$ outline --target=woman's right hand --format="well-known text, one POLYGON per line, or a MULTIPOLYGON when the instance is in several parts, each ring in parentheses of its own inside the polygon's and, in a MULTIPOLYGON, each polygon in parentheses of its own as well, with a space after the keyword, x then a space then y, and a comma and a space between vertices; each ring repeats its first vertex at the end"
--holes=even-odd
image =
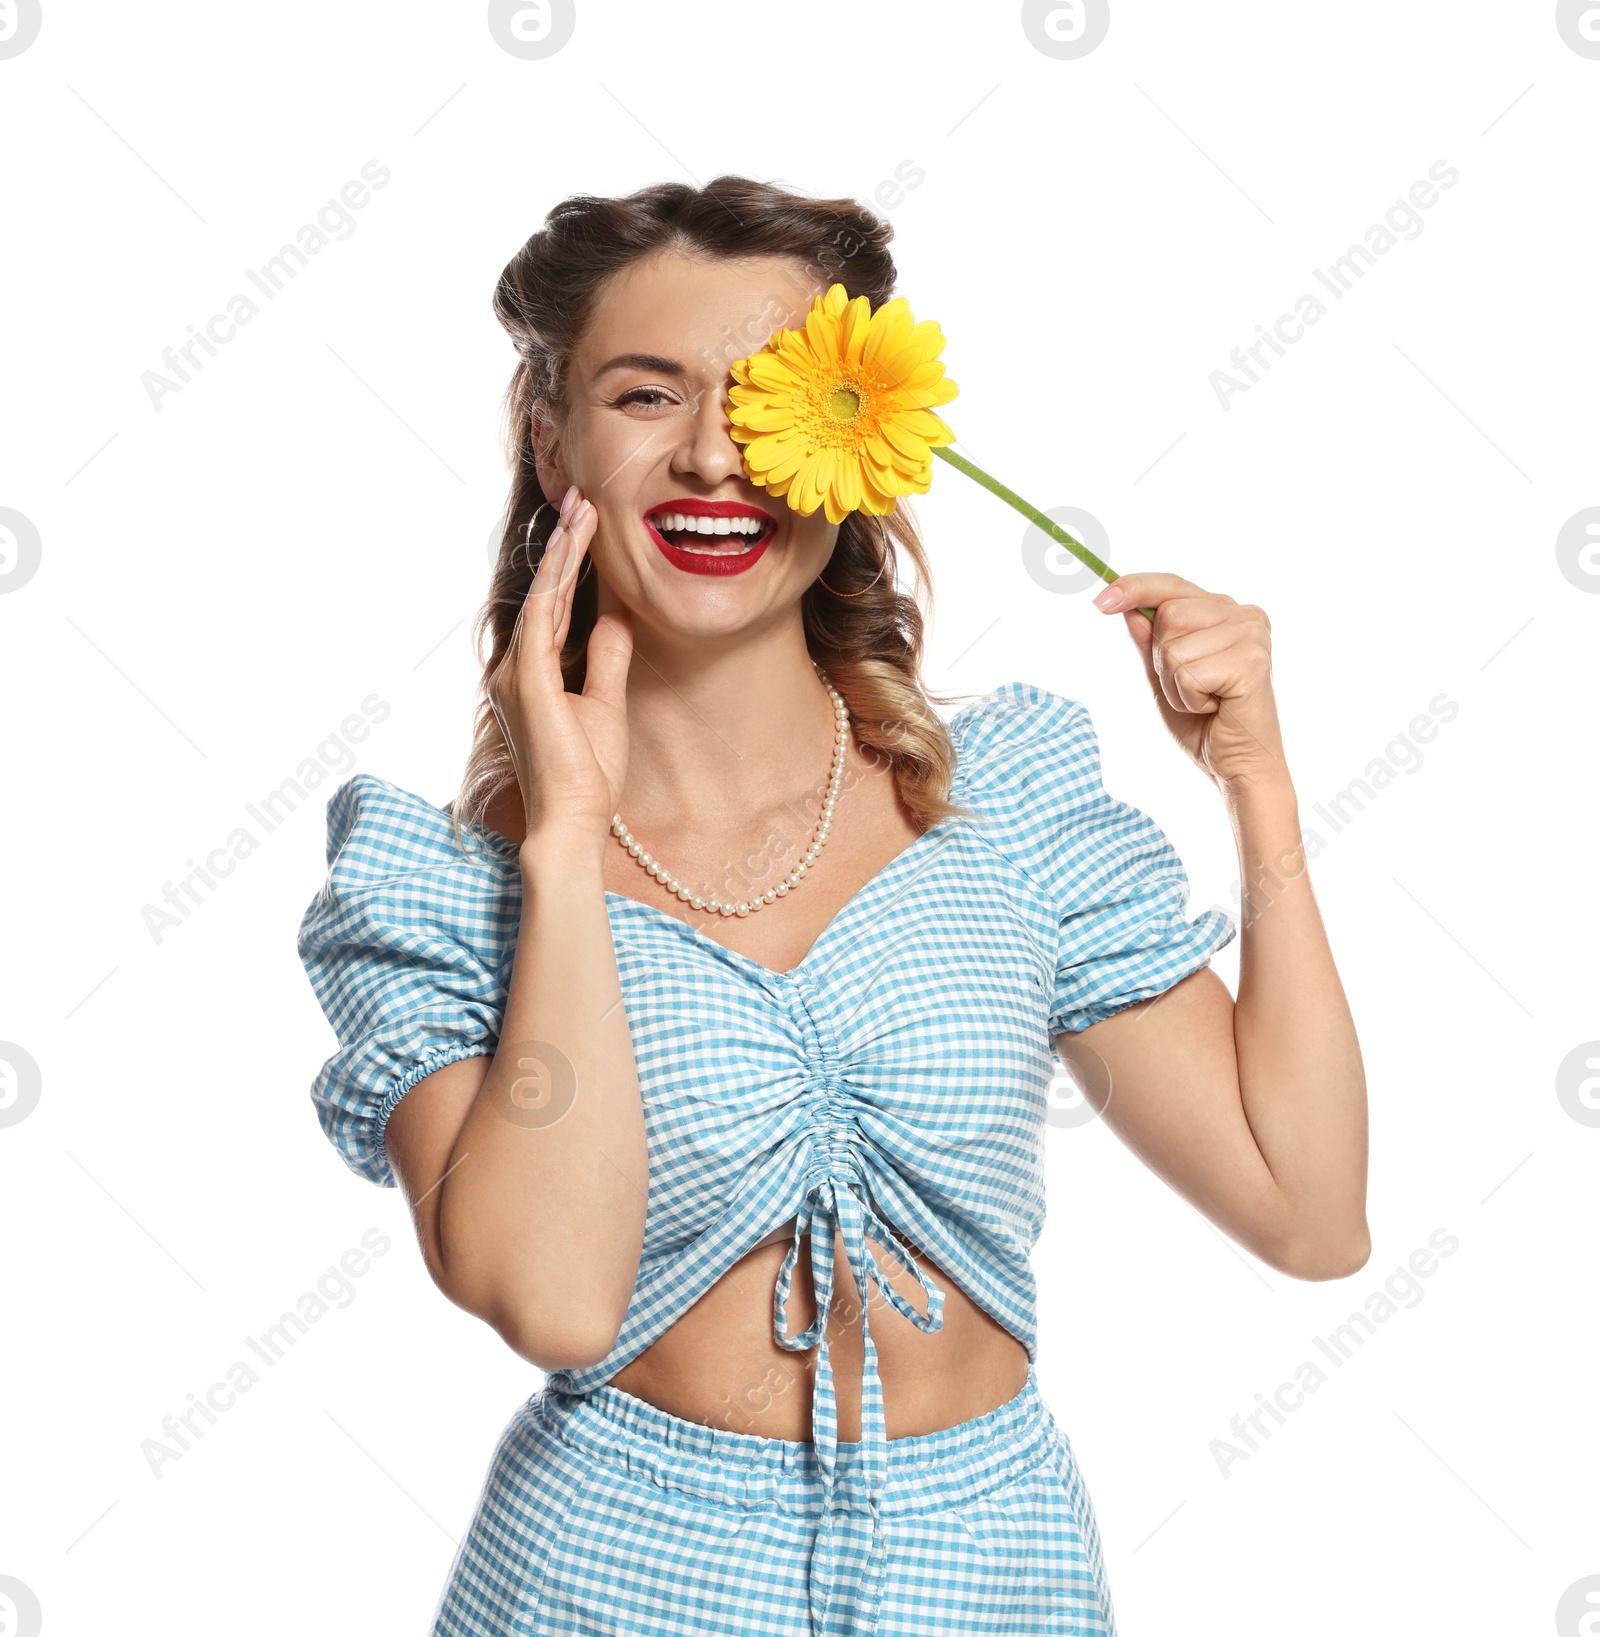
POLYGON ((574 590, 598 522, 593 507, 574 486, 564 498, 561 518, 548 543, 519 614, 507 652, 489 680, 488 695, 513 760, 522 797, 526 828, 523 846, 579 834, 603 841, 620 801, 628 751, 626 684, 632 652, 631 617, 626 610, 600 614, 588 641, 585 685, 581 694, 566 692, 560 661, 569 626, 574 590))

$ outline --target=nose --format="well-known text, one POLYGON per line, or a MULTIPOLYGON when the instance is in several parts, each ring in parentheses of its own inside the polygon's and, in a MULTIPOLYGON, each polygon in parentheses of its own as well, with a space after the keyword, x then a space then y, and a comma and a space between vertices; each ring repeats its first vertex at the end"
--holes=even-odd
POLYGON ((742 454, 739 446, 731 439, 724 382, 703 389, 686 422, 686 430, 673 454, 671 468, 676 475, 697 478, 710 488, 742 470, 742 454))

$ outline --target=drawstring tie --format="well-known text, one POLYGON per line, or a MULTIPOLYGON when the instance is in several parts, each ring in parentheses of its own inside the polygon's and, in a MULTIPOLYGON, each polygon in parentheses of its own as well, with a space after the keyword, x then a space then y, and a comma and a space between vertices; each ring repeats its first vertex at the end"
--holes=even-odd
POLYGON ((888 1451, 882 1387, 868 1316, 870 1287, 875 1285, 890 1305, 924 1333, 941 1329, 944 1294, 911 1258, 911 1264, 928 1302, 925 1316, 894 1288, 865 1243, 872 1237, 904 1266, 903 1248, 877 1214, 866 1207, 852 1187, 824 1175, 806 1193, 774 1290, 774 1340, 789 1352, 819 1348, 813 1399, 812 1440, 822 1477, 822 1511, 810 1561, 809 1594, 812 1637, 826 1637, 829 1632, 874 1631, 885 1564, 879 1509, 888 1471, 888 1451), (860 1298, 863 1345, 860 1454, 868 1502, 866 1514, 853 1509, 836 1518, 833 1505, 838 1448, 836 1384, 826 1334, 833 1294, 836 1230, 843 1233, 848 1264, 860 1298), (811 1265, 817 1312, 811 1325, 798 1335, 788 1336, 787 1306, 802 1235, 811 1233, 811 1265))

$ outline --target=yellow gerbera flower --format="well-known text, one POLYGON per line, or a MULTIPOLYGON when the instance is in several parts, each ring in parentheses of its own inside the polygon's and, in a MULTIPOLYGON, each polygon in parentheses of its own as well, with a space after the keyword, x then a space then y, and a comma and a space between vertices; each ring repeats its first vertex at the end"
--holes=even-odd
POLYGON ((752 480, 805 516, 822 506, 829 522, 837 524, 854 511, 883 516, 893 511, 898 496, 927 493, 931 482, 933 448, 952 443, 955 434, 932 410, 958 395, 939 358, 945 339, 936 322, 914 322, 905 298, 894 298, 874 312, 866 295, 851 299, 837 282, 814 301, 801 327, 776 331, 763 348, 732 365, 729 398, 730 436, 744 447, 744 465, 752 480))

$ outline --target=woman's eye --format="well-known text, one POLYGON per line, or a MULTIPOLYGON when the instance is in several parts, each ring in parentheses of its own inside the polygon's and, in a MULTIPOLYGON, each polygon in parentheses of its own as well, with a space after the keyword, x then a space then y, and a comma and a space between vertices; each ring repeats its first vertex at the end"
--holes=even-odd
POLYGON ((623 394, 616 402, 620 405, 637 403, 650 408, 658 407, 672 402, 669 395, 661 389, 653 388, 638 388, 623 394))

